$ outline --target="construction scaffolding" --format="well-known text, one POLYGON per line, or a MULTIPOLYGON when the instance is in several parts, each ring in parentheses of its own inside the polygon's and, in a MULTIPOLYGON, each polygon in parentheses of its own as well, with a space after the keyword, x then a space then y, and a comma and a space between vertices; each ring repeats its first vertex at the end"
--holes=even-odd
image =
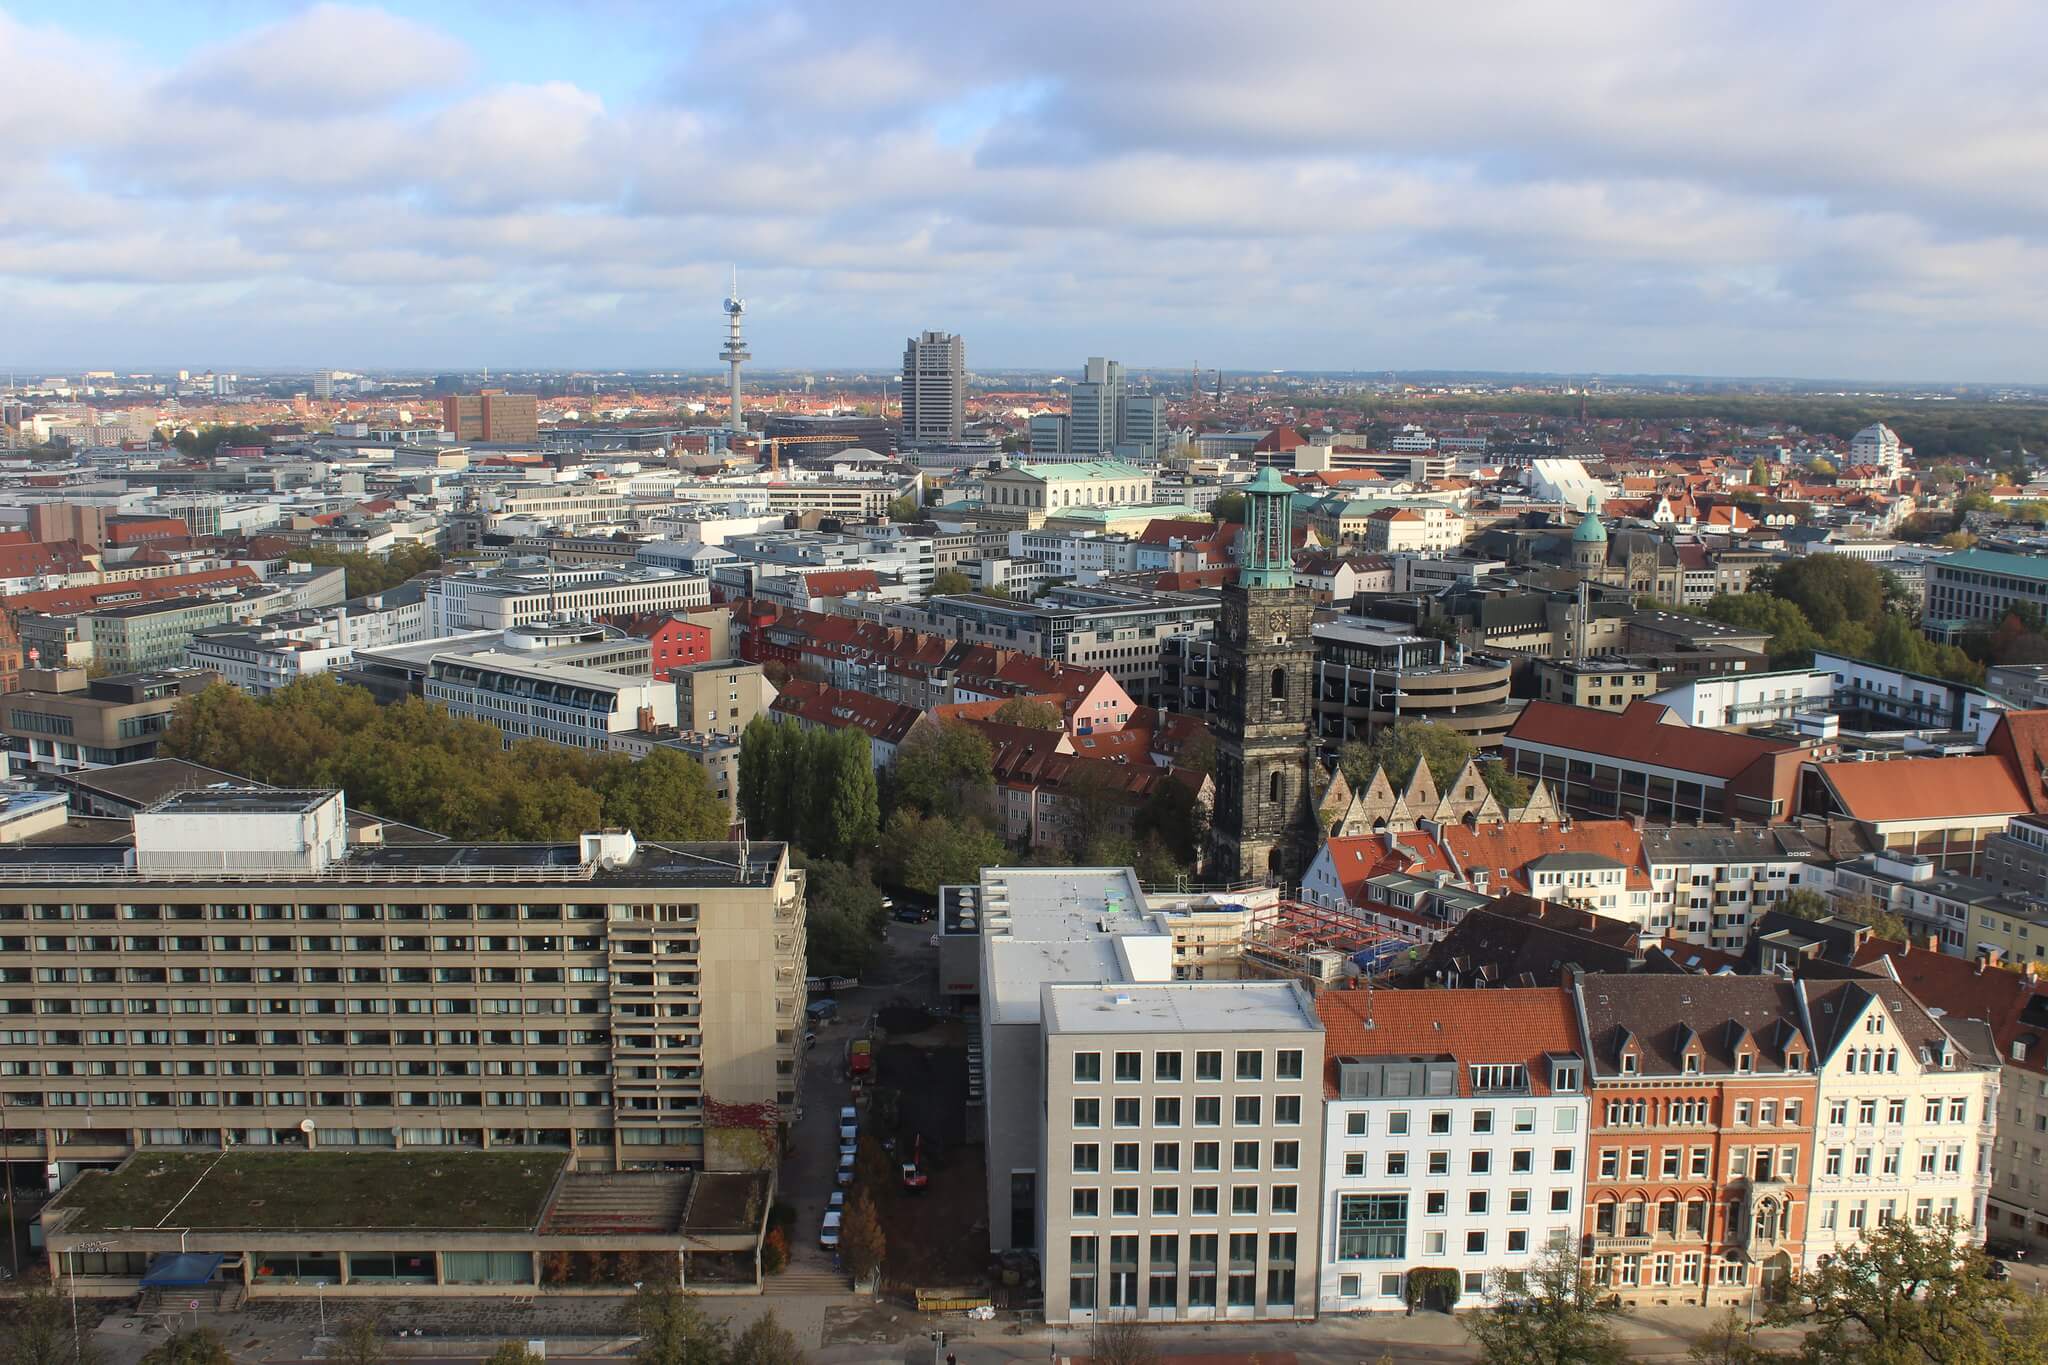
POLYGON ((1348 909, 1334 909, 1285 898, 1274 905, 1255 910, 1243 934, 1241 951, 1245 973, 1252 976, 1293 978, 1301 981, 1313 991, 1341 989, 1384 975, 1409 961, 1423 946, 1416 937, 1374 925, 1348 909))

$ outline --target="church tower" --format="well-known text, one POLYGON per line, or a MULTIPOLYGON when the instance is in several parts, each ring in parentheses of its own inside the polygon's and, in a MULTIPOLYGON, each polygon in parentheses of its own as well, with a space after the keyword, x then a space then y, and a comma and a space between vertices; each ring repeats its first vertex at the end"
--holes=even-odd
POLYGON ((1208 870, 1212 880, 1229 881, 1273 876, 1292 883, 1304 872, 1313 846, 1310 727, 1313 704, 1312 599, 1293 579, 1291 536, 1292 489, 1270 465, 1244 491, 1246 514, 1235 581, 1224 585, 1218 630, 1219 698, 1216 720, 1215 803, 1208 870))
POLYGON ((1606 531, 1595 509, 1596 499, 1589 496, 1586 513, 1571 537, 1571 552, 1573 568, 1582 580, 1598 579, 1604 572, 1608 562, 1608 540, 1606 531))

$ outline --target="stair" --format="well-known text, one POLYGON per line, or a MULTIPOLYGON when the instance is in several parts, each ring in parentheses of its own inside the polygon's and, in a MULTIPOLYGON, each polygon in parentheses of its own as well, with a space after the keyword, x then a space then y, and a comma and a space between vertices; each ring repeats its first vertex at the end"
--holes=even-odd
POLYGON ((770 1296, 845 1296, 851 1293, 849 1276, 825 1266, 792 1265, 779 1275, 766 1277, 763 1294, 770 1296))

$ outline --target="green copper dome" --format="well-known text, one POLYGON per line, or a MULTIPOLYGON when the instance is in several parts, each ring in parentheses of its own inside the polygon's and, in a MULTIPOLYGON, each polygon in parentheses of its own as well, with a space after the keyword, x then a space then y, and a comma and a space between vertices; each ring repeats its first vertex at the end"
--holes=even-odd
POLYGON ((1607 533, 1597 514, 1589 508, 1584 518, 1573 533, 1572 539, 1575 544, 1606 543, 1607 533))

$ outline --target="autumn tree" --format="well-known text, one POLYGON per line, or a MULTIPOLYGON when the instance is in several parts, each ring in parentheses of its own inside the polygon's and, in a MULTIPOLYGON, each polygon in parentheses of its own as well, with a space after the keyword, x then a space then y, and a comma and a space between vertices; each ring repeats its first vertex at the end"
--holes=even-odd
POLYGON ((10 1300, 0 1312, 0 1365, 97 1365, 99 1354, 89 1341, 75 1338, 65 1296, 50 1284, 32 1284, 10 1300))
POLYGON ((841 1226, 840 1255, 846 1267, 856 1280, 866 1280, 880 1270, 886 1255, 886 1240, 872 1199, 866 1189, 856 1191, 848 1202, 841 1226))
POLYGON ((1479 1351, 1482 1365, 1622 1365, 1629 1357, 1608 1321, 1620 1310, 1604 1303, 1573 1246, 1554 1246, 1543 1252, 1529 1268, 1510 1275, 1495 1271, 1496 1304, 1469 1313, 1462 1322, 1479 1351))
POLYGON ((1370 783, 1374 769, 1383 769, 1397 790, 1407 787, 1419 763, 1426 762, 1439 789, 1453 781, 1475 754, 1472 743, 1464 733, 1445 725, 1424 721, 1399 721, 1381 728, 1370 744, 1346 743, 1339 758, 1347 780, 1361 792, 1370 783))
POLYGON ((775 1313, 771 1310, 754 1319, 733 1341, 727 1360, 729 1365, 802 1365, 807 1358, 795 1335, 780 1323, 775 1313))
POLYGON ((636 1365, 724 1365, 729 1345, 726 1328, 708 1317, 693 1297, 669 1281, 645 1280, 626 1308, 629 1326, 640 1338, 631 1357, 636 1365))

